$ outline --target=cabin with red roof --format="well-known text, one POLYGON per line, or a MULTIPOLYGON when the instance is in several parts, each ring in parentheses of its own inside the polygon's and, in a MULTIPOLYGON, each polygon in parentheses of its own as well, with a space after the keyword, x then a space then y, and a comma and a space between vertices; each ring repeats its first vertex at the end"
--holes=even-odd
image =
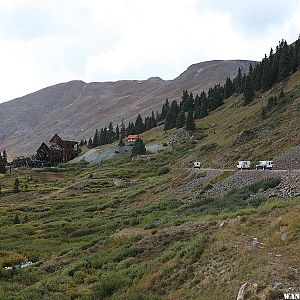
POLYGON ((140 137, 137 135, 128 135, 125 139, 126 142, 131 143, 129 142, 134 142, 140 137))

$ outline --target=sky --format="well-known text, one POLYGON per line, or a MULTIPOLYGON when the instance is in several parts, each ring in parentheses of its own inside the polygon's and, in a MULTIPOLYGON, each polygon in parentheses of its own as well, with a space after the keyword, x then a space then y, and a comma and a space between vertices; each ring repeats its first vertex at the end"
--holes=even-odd
POLYGON ((298 38, 300 31, 300 0, 141 0, 0 0, 0 102, 4 102, 54 84, 74 80, 82 80, 86 82, 99 81, 113 81, 125 79, 145 79, 156 76, 166 79, 174 79, 191 64, 214 59, 244 59, 259 60, 284 37, 290 44, 298 38))

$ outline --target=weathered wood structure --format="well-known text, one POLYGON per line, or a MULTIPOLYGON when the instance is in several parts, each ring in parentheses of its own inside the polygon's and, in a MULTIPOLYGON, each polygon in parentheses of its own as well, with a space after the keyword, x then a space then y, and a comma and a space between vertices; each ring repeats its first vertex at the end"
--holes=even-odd
POLYGON ((78 142, 74 141, 66 140, 62 140, 58 134, 55 134, 52 139, 48 142, 43 142, 37 151, 37 154, 29 157, 19 157, 12 162, 12 167, 44 167, 55 166, 61 163, 67 162, 75 158, 78 154, 78 142))

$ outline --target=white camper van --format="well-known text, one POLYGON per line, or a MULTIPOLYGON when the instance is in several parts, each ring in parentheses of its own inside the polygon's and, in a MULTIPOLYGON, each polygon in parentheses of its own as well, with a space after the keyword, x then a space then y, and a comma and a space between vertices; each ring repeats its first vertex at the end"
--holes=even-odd
POLYGON ((197 168, 200 169, 201 163, 199 161, 195 161, 197 162, 194 162, 194 168, 197 169, 197 168))
POLYGON ((250 169, 250 165, 252 163, 249 161, 238 161, 237 169, 238 168, 240 170, 248 170, 250 169))
POLYGON ((273 168, 273 161, 259 161, 259 164, 257 165, 256 166, 257 171, 258 169, 267 170, 265 169, 272 170, 273 168))

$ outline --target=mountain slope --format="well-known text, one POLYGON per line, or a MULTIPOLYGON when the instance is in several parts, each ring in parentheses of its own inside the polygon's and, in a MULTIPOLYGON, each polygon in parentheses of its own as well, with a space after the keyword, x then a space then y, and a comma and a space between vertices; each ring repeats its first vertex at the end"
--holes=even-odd
MULTIPOLYGON (((289 193, 285 198, 273 194, 274 189, 290 189, 291 184, 300 187, 300 171, 232 171, 238 158, 255 160, 270 158, 300 143, 300 70, 283 82, 277 84, 269 91, 259 94, 255 100, 245 107, 241 96, 234 96, 226 100, 224 105, 197 122, 194 134, 198 140, 196 144, 183 140, 154 154, 146 154, 150 159, 133 160, 126 155, 105 161, 100 165, 72 164, 50 169, 14 169, 12 174, 1 175, 0 214, 0 234, 2 241, 0 248, 0 299, 54 299, 58 298, 87 299, 222 299, 227 300, 236 299, 240 288, 247 282, 251 289, 249 299, 280 300, 285 292, 299 291, 299 259, 300 197, 289 193), (229 178, 238 178, 238 174, 247 178, 250 185, 239 187, 231 185, 229 194, 213 198, 204 198, 208 192, 223 186, 229 178), (285 101, 266 116, 262 117, 262 108, 267 105, 269 97, 280 92, 283 87, 285 94, 285 101), (191 164, 194 160, 200 160, 203 166, 219 168, 194 170, 191 164), (20 193, 14 193, 12 188, 16 177, 20 180, 20 193), (35 264, 19 269, 18 264, 29 260, 35 264), (253 184, 252 177, 259 173, 260 180, 253 184), (20 224, 13 221, 17 214, 20 224), (248 134, 252 129, 257 135, 248 134), (4 269, 16 265, 15 269, 4 269), (282 177, 280 184, 276 177, 282 177)), ((147 146, 168 141, 177 130, 164 131, 161 126, 143 133, 142 137, 147 146)), ((112 145, 105 145, 98 148, 102 153, 112 145)))
POLYGON ((34 152, 36 148, 42 141, 47 140, 56 132, 66 138, 78 140, 92 136, 96 128, 107 125, 109 121, 119 122, 124 118, 126 122, 136 117, 138 113, 146 115, 159 109, 166 98, 180 98, 183 88, 193 92, 200 92, 207 89, 217 83, 223 83, 227 77, 235 77, 240 66, 245 73, 248 69, 250 61, 235 60, 237 61, 213 61, 196 64, 191 66, 179 76, 173 80, 165 81, 157 77, 150 78, 146 80, 134 80, 111 82, 100 82, 86 83, 82 81, 74 81, 58 84, 14 100, 0 104, 0 148, 5 149, 14 156, 21 154, 28 154, 34 152))

